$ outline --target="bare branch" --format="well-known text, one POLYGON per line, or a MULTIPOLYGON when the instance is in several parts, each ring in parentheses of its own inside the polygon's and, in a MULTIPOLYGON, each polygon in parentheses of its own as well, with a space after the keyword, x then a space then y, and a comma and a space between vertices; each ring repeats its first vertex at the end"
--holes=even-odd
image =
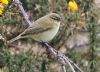
POLYGON ((65 56, 68 61, 73 65, 81 72, 83 72, 78 66, 77 64, 76 64, 70 59, 66 56, 65 56))
POLYGON ((63 72, 67 72, 65 66, 63 64, 62 68, 63 72))
POLYGON ((71 65, 74 65, 80 72, 84 72, 76 65, 78 64, 76 64, 66 56, 60 52, 56 50, 46 43, 45 44, 47 47, 47 51, 51 54, 56 58, 57 58, 58 62, 64 65, 67 65, 68 64, 73 72, 77 72, 73 69, 75 68, 71 65))
POLYGON ((28 24, 28 26, 31 26, 32 24, 29 19, 29 18, 24 9, 21 2, 18 0, 14 0, 14 1, 17 5, 20 10, 22 15, 23 15, 24 21, 25 19, 26 24, 28 24))

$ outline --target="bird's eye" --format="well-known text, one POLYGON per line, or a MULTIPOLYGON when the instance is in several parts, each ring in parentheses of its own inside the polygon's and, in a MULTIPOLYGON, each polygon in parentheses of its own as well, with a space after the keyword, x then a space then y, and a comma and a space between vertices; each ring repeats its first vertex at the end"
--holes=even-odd
POLYGON ((61 18, 56 16, 52 16, 50 17, 54 20, 60 21, 61 19, 61 18))

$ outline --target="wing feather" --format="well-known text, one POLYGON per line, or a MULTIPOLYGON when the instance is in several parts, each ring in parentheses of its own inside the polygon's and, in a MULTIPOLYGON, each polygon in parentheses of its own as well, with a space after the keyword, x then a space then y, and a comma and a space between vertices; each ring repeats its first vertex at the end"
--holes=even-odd
POLYGON ((22 36, 34 34, 36 34, 47 31, 51 29, 50 27, 48 28, 44 28, 39 27, 35 28, 28 28, 22 36))

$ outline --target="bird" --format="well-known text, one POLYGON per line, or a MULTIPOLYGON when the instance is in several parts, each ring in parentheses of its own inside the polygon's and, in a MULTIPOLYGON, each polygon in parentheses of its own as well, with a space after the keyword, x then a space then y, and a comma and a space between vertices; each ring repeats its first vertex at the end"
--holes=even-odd
POLYGON ((7 43, 11 43, 17 40, 24 38, 30 38, 40 42, 48 42, 52 40, 55 36, 59 30, 60 25, 61 21, 61 16, 59 14, 55 13, 50 13, 38 19, 32 23, 32 26, 27 28, 21 33, 16 37, 11 39, 12 40, 8 40, 7 43))

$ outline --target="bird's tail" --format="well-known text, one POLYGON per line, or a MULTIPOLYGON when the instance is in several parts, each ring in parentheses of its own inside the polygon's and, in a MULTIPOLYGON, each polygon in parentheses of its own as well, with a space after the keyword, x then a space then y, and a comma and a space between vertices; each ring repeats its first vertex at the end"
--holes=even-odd
POLYGON ((25 38, 21 36, 24 34, 25 34, 25 33, 27 29, 25 31, 20 34, 16 37, 6 42, 9 44, 13 42, 22 38, 25 38))
POLYGON ((9 44, 15 41, 20 39, 21 37, 21 35, 20 35, 6 42, 9 44))
POLYGON ((25 32, 23 32, 16 37, 6 42, 9 44, 17 40, 24 38, 25 37, 21 35, 24 35, 28 28, 23 31, 25 32))

